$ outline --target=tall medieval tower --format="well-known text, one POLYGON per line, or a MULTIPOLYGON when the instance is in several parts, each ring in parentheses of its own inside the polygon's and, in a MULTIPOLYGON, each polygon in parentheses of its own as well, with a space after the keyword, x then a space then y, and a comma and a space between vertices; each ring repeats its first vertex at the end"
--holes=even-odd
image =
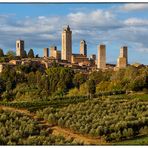
POLYGON ((105 69, 106 67, 106 46, 102 44, 100 44, 98 48, 98 60, 97 64, 98 62, 97 67, 101 69, 105 69))
POLYGON ((80 54, 85 55, 87 58, 87 45, 85 40, 82 40, 80 43, 80 54))
POLYGON ((72 50, 72 31, 70 29, 69 25, 65 28, 64 29, 62 33, 62 60, 68 60, 68 62, 71 62, 72 50))
POLYGON ((128 47, 126 46, 124 46, 120 48, 120 55, 118 59, 117 60, 117 67, 121 68, 125 68, 127 66, 128 62, 128 47))
POLYGON ((49 57, 49 48, 45 48, 43 49, 44 53, 43 57, 49 57))
POLYGON ((16 43, 16 56, 23 56, 24 52, 24 41, 22 40, 17 40, 16 43))

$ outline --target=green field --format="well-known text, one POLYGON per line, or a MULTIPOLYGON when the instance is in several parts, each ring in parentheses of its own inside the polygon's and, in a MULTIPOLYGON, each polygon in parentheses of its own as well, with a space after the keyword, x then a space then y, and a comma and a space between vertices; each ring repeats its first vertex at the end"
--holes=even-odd
POLYGON ((129 140, 127 140, 120 142, 115 143, 115 145, 148 145, 148 136, 143 136, 145 137, 139 137, 129 140))
MULTIPOLYGON (((34 101, 20 101, 22 100, 16 101, 11 101, 13 102, 7 101, 9 102, 5 101, 0 101, 0 105, 3 105, 17 108, 21 108, 26 109, 32 112, 32 111, 34 112, 40 109, 43 109, 47 107, 60 108, 67 106, 71 104, 76 104, 81 102, 85 102, 85 101, 90 99, 89 97, 85 95, 86 96, 77 96, 65 97, 61 97, 49 98, 48 100, 44 101, 44 100, 42 101, 37 99, 37 101, 33 100, 34 101)), ((95 95, 96 97, 107 96, 111 96, 109 97, 114 96, 120 98, 125 98, 126 96, 125 94, 121 94, 125 92, 120 91, 112 91, 110 92, 102 92, 95 95), (118 94, 120 95, 113 95, 114 93, 118 94)))

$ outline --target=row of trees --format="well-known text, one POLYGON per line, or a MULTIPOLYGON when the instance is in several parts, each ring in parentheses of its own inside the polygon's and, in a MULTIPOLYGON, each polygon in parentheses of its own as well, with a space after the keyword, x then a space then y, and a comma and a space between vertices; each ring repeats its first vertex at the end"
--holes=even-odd
POLYGON ((52 134, 52 130, 48 127, 43 126, 39 123, 40 122, 35 120, 30 118, 30 117, 17 112, 12 112, 8 111, 0 110, 0 115, 1 113, 0 120, 0 145, 60 145, 81 144, 79 143, 78 143, 72 139, 66 140, 64 137, 60 136, 56 136, 52 134))
MULTIPOLYGON (((34 58, 34 56, 35 58, 34 53, 33 49, 31 49, 28 51, 28 55, 24 49, 23 58, 34 58)), ((35 56, 37 57, 39 56, 37 55, 35 56)))
POLYGON ((12 100, 16 98, 26 98, 30 99, 30 98, 34 99, 39 98, 46 98, 49 96, 62 96, 70 89, 74 86, 73 82, 74 72, 69 68, 58 67, 50 68, 45 71, 39 65, 25 66, 20 65, 12 69, 9 67, 5 68, 5 70, 1 73, 0 78, 1 83, 0 84, 0 92, 1 96, 3 99, 12 100))
POLYGON ((72 69, 68 68, 60 67, 55 66, 46 70, 39 65, 35 64, 30 66, 17 66, 12 69, 10 67, 6 68, 0 75, 0 95, 4 100, 5 98, 8 100, 18 98, 23 98, 28 100, 31 98, 40 98, 45 99, 51 96, 62 96, 66 95, 71 96, 75 96, 90 95, 91 98, 95 94, 104 91, 115 91, 124 90, 140 91, 144 90, 147 91, 148 85, 148 68, 144 68, 138 69, 133 67, 129 67, 115 72, 113 71, 106 71, 104 72, 100 71, 96 71, 89 74, 84 74, 79 72, 75 73, 72 69))
MULTIPOLYGON (((3 49, 0 48, 0 58, 2 58, 7 57, 9 60, 17 58, 14 56, 16 56, 15 52, 14 52, 11 50, 10 50, 5 54, 7 55, 4 54, 3 49)), ((23 58, 28 58, 26 57, 30 58, 34 58, 35 57, 33 49, 31 49, 28 51, 28 55, 24 49, 23 58)), ((38 55, 35 56, 38 57, 38 55)), ((2 61, 1 60, 1 62, 2 62, 2 61)))
MULTIPOLYGON (((89 91, 91 94, 98 93, 104 91, 117 91, 121 90, 128 91, 143 91, 148 92, 148 67, 142 68, 139 69, 135 67, 130 66, 124 69, 120 69, 119 71, 107 71, 103 72, 99 71, 92 72, 92 73, 88 75, 87 80, 83 81, 79 85, 79 87, 76 87, 70 90, 68 93, 69 96, 74 95, 84 95, 88 93, 89 91)), ((81 77, 79 77, 79 82, 81 82, 81 77)), ((75 86, 77 86, 76 84, 75 86)))
POLYGON ((103 137, 108 141, 118 141, 135 137, 139 135, 147 135, 148 133, 148 111, 147 113, 148 108, 148 104, 146 101, 142 101, 133 99, 116 98, 104 97, 102 99, 100 98, 86 101, 86 102, 70 105, 66 107, 59 109, 46 108, 41 111, 37 111, 37 116, 42 117, 44 117, 50 124, 57 125, 68 128, 82 134, 88 134, 95 137, 103 137))

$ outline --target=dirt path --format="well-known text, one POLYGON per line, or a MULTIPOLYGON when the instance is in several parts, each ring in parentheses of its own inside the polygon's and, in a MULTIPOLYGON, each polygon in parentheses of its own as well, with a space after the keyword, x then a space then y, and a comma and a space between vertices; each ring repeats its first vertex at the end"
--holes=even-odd
POLYGON ((35 115, 32 113, 30 113, 30 111, 23 109, 19 109, 7 106, 0 105, 0 109, 7 110, 8 110, 21 113, 32 117, 35 115))
MULTIPOLYGON (((67 140, 72 138, 76 141, 80 143, 82 142, 83 143, 86 145, 100 145, 107 144, 103 139, 95 138, 80 134, 75 133, 72 131, 68 129, 62 128, 58 126, 52 126, 45 120, 40 120, 40 123, 43 125, 49 126, 53 131, 53 133, 51 134, 56 135, 61 135, 65 137, 66 140, 67 138, 67 140)), ((29 116, 35 119, 38 119, 34 113, 31 113, 27 110, 23 109, 19 109, 11 107, 4 106, 0 106, 0 109, 13 111, 15 112, 19 112, 29 116)))
POLYGON ((99 140, 99 138, 95 138, 80 134, 75 133, 68 129, 62 128, 58 126, 54 126, 53 128, 52 126, 53 132, 53 134, 56 135, 61 135, 65 137, 67 138, 65 139, 72 139, 70 138, 76 139, 74 140, 78 142, 82 143, 81 142, 85 144, 86 145, 100 145, 107 144, 104 140, 100 138, 99 140))

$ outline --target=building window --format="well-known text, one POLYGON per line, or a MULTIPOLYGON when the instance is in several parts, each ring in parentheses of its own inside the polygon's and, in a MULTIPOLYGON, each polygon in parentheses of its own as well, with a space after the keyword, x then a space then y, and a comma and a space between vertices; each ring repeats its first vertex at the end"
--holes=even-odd
POLYGON ((17 43, 17 47, 19 48, 19 43, 17 43))

